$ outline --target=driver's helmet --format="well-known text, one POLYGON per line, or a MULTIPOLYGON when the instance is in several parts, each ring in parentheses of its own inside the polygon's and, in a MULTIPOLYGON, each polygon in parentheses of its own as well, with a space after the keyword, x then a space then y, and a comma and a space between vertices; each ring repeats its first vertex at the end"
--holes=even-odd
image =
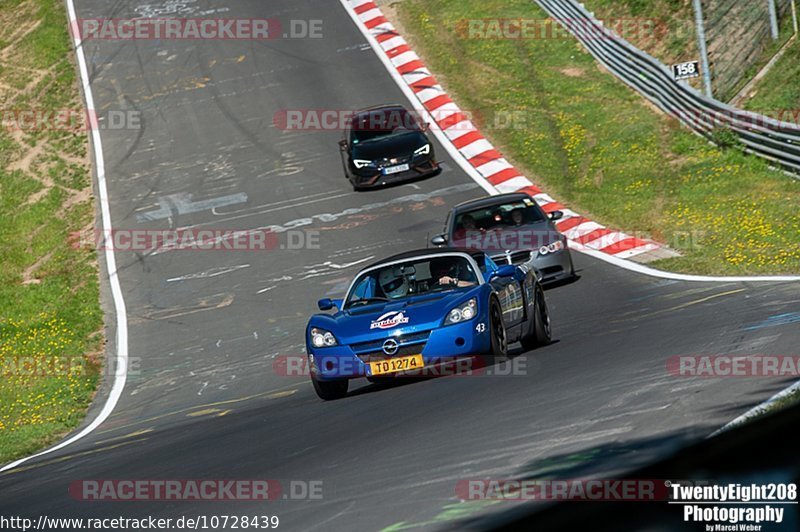
POLYGON ((444 258, 439 258, 431 261, 430 266, 431 277, 435 280, 437 280, 445 275, 452 276, 453 267, 453 263, 450 259, 444 258))
POLYGON ((409 285, 407 280, 404 275, 400 274, 399 275, 395 274, 394 268, 389 268, 380 271, 378 280, 381 288, 388 298, 397 298, 405 296, 408 292, 409 285))

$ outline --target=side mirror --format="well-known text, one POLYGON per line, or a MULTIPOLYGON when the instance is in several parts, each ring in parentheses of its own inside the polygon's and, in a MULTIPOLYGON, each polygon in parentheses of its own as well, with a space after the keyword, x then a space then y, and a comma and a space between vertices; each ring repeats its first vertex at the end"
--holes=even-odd
POLYGON ((561 210, 555 210, 548 214, 549 219, 554 221, 562 218, 564 214, 561 210))
POLYGON ((336 299, 325 298, 318 301, 318 308, 322 311, 327 311, 333 309, 339 309, 341 304, 342 300, 336 299))
POLYGON ((497 271, 493 273, 493 277, 511 277, 515 276, 517 267, 508 263, 507 265, 500 265, 497 271))
POLYGON ((346 151, 347 149, 347 141, 344 139, 343 139, 338 142, 338 146, 339 145, 341 151, 346 151))
POLYGON ((440 234, 435 236, 431 239, 431 244, 432 244, 436 246, 444 246, 447 244, 447 240, 444 235, 440 234))
POLYGON ((430 130, 430 124, 428 123, 423 123, 421 126, 421 130, 424 132, 426 132, 430 130))

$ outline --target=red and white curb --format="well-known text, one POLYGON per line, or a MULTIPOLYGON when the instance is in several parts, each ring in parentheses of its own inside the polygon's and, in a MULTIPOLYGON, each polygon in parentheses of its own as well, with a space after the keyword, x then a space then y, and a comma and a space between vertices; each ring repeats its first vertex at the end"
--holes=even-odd
POLYGON ((447 94, 420 58, 386 18, 373 0, 342 0, 343 5, 351 12, 351 17, 361 25, 362 32, 372 37, 403 83, 412 91, 414 96, 443 133, 446 139, 487 184, 498 193, 525 192, 532 196, 547 213, 560 209, 565 215, 555 225, 569 240, 572 247, 583 250, 590 250, 625 259, 663 248, 662 244, 649 240, 644 240, 601 225, 567 208, 544 192, 506 160, 469 120, 469 114, 463 112, 447 94))

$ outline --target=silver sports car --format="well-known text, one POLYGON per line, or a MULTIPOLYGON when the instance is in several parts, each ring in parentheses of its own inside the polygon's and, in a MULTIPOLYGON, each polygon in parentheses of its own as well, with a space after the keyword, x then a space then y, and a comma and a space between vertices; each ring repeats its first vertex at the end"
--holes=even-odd
POLYGON ((433 237, 431 241, 434 245, 460 247, 485 251, 497 263, 519 264, 527 263, 538 272, 539 280, 544 284, 573 279, 575 273, 566 237, 560 233, 553 222, 563 215, 560 211, 553 211, 548 216, 528 193, 508 193, 468 201, 455 206, 448 215, 442 233, 433 237))

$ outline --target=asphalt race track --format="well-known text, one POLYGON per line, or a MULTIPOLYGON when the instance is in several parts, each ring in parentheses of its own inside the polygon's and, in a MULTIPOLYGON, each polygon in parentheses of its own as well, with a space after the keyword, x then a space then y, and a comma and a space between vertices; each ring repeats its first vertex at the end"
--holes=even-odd
MULTIPOLYGON (((451 520, 506 507, 458 501, 454 487, 461 479, 517 477, 568 464, 570 477, 587 474, 611 475, 657 458, 691 440, 702 438, 787 385, 788 379, 744 378, 730 379, 678 378, 665 369, 668 357, 689 354, 797 354, 798 324, 767 324, 767 318, 796 310, 800 295, 795 283, 689 283, 650 278, 575 253, 580 281, 547 291, 556 343, 526 354, 515 348, 517 374, 419 379, 384 389, 356 380, 347 399, 325 403, 318 399, 306 377, 280 375, 275 361, 286 355, 302 355, 304 327, 319 298, 340 295, 359 266, 400 250, 424 246, 428 235, 438 230, 450 205, 485 193, 436 145, 445 169, 440 176, 410 184, 355 194, 341 171, 335 131, 284 131, 274 125, 274 115, 288 109, 354 109, 387 102, 408 103, 339 3, 331 0, 238 0, 225 3, 199 0, 183 16, 323 20, 323 38, 258 41, 91 41, 85 45, 98 112, 114 109, 141 111, 142 128, 102 131, 113 225, 127 229, 189 227, 224 229, 274 228, 284 241, 286 228, 318 235, 318 249, 277 249, 267 252, 178 251, 155 254, 116 253, 129 320, 131 371, 125 391, 112 416, 86 439, 0 475, 0 515, 63 517, 277 515, 286 530, 374 530, 402 523, 430 526, 452 524, 451 520), (80 479, 268 479, 322 482, 322 499, 255 502, 81 502, 68 494, 70 484, 80 479)), ((78 17, 125 18, 142 16, 144 2, 78 0, 78 17)), ((114 312, 108 293, 105 308, 114 312)))

